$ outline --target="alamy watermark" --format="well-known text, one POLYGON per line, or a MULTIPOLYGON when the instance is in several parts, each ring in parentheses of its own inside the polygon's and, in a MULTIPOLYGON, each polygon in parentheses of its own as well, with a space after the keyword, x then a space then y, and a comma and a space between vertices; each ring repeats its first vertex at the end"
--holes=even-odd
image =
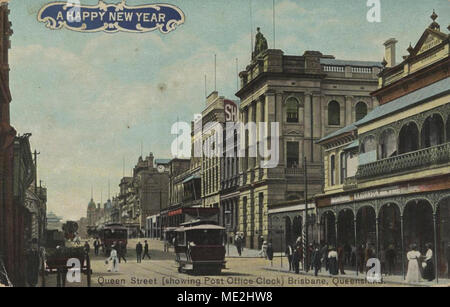
POLYGON ((172 143, 171 148, 172 156, 183 158, 193 157, 200 158, 204 157, 209 158, 220 157, 231 158, 256 158, 260 157, 260 168, 274 168, 278 166, 280 149, 279 144, 279 130, 280 126, 278 122, 273 122, 269 124, 265 122, 249 122, 245 123, 239 122, 227 122, 223 124, 216 122, 209 122, 203 125, 201 115, 196 115, 194 120, 193 141, 191 125, 185 122, 179 122, 172 124, 171 133, 177 136, 172 143))
POLYGON ((373 23, 380 23, 381 21, 381 4, 380 0, 367 0, 367 7, 369 7, 370 8, 366 16, 368 22, 373 23))

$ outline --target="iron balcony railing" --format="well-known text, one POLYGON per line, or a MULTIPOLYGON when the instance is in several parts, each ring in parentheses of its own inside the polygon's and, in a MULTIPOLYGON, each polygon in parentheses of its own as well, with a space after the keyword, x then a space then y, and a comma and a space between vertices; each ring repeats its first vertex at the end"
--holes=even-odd
POLYGON ((450 162, 450 142, 443 144, 407 153, 369 163, 370 164, 359 165, 357 175, 357 179, 365 179, 412 171, 427 167, 448 163, 450 162))

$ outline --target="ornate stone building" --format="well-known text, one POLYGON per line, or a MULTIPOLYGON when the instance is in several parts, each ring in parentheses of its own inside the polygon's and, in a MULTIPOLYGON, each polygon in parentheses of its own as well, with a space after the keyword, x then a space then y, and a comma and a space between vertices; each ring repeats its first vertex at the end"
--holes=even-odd
MULTIPOLYGON (((259 34, 251 63, 240 73, 241 89, 235 94, 241 99, 240 108, 240 121, 245 124, 254 122, 279 123, 279 159, 277 167, 265 169, 260 167, 261 158, 248 157, 240 159, 239 230, 245 234, 247 247, 258 247, 261 238, 273 240, 276 248, 280 240, 274 233, 271 237, 271 228, 283 227, 284 237, 292 240, 301 233, 301 212, 289 209, 305 201, 303 161, 306 157, 308 164, 308 196, 321 192, 323 179, 322 160, 322 148, 314 142, 321 138, 362 118, 371 110, 378 105, 376 98, 370 96, 371 92, 377 89, 377 76, 382 66, 376 62, 338 60, 331 56, 315 51, 307 51, 302 55, 285 55, 282 50, 264 49, 265 44, 258 41, 264 38, 259 34), (269 212, 272 208, 278 211, 269 222, 269 212), (293 217, 300 221, 293 227, 293 217), (290 212, 287 218, 285 212, 290 212)), ((245 139, 244 150, 248 151, 252 145, 258 145, 257 140, 243 130, 241 134, 245 139)))
POLYGON ((147 221, 147 218, 158 213, 164 208, 168 201, 169 171, 168 167, 170 160, 164 159, 154 159, 152 152, 144 159, 140 156, 137 163, 134 168, 132 177, 123 177, 119 185, 120 192, 117 198, 111 206, 110 214, 115 215, 109 220, 117 220, 117 213, 120 217, 120 222, 128 228, 129 234, 133 236, 144 235, 147 221), (117 207, 120 208, 118 213, 117 207))
POLYGON ((415 46, 410 46, 402 62, 395 65, 395 39, 385 43, 386 48, 385 67, 379 75, 380 88, 372 93, 381 104, 361 120, 323 138, 318 143, 324 147, 325 188, 324 193, 316 198, 320 229, 318 240, 325 241, 331 244, 360 246, 368 243, 373 245, 378 257, 389 248, 395 249, 399 258, 397 272, 405 275, 407 261, 405 257, 411 243, 417 244, 420 252, 425 253, 427 242, 433 246, 435 271, 442 276, 448 271, 445 250, 450 242, 450 53, 450 35, 442 32, 436 20, 438 16, 433 12, 432 22, 422 35, 415 46))

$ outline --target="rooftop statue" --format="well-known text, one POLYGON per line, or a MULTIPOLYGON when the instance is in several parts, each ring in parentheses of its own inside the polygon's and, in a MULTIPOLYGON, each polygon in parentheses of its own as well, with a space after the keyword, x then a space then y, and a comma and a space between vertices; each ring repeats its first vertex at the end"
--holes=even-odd
POLYGON ((254 56, 257 56, 264 51, 268 49, 268 44, 266 39, 262 33, 261 34, 260 29, 258 26, 257 31, 255 45, 254 56))

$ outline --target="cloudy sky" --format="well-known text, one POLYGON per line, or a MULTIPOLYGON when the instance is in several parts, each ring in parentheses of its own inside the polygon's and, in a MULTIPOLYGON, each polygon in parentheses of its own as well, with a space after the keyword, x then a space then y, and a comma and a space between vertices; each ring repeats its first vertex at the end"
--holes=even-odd
MULTIPOLYGON (((272 0, 253 0, 253 21, 250 20, 250 0, 164 0, 180 7, 186 15, 186 22, 174 32, 164 35, 158 32, 141 34, 119 33, 114 34, 73 32, 68 30, 50 30, 37 21, 38 10, 50 0, 10 0, 10 9, 14 33, 10 53, 12 103, 11 108, 11 121, 20 134, 32 132, 32 146, 42 153, 39 157, 39 177, 48 188, 48 209, 67 219, 77 219, 85 214, 93 185, 95 201, 106 200, 110 179, 112 196, 117 193, 125 156, 125 167, 127 176, 139 157, 142 141, 145 155, 152 151, 158 158, 170 158, 170 145, 174 137, 170 133, 170 126, 177 120, 190 121, 194 113, 199 113, 204 105, 204 74, 208 75, 208 92, 213 91, 214 54, 217 54, 217 86, 220 94, 234 99, 236 90, 236 57, 241 71, 249 61, 251 25, 260 26, 269 43, 269 48, 273 48, 272 19, 272 0)), ((442 28, 445 32, 450 15, 449 0, 381 0, 381 23, 369 23, 366 19, 367 8, 365 0, 276 0, 276 46, 287 54, 300 55, 306 50, 316 50, 344 59, 382 61, 384 52, 382 43, 391 36, 399 39, 399 56, 404 55, 410 42, 414 44, 431 21, 429 17, 434 7, 440 18, 442 28)), ((127 0, 128 5, 152 3, 145 0, 127 0)), ((96 4, 98 0, 82 0, 81 4, 96 4)), ((121 2, 117 0, 106 3, 121 2)))

